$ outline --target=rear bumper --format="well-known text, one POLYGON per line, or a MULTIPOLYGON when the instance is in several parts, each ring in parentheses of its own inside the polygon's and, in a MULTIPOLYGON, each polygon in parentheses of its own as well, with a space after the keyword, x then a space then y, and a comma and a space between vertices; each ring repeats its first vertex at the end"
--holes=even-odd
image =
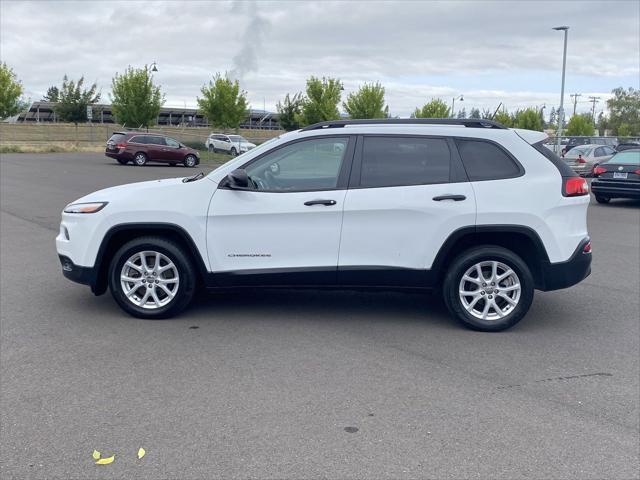
POLYGON ((593 180, 591 184, 591 189, 594 195, 610 197, 631 198, 640 198, 640 182, 634 182, 598 180, 593 180))
POLYGON ((570 287, 584 280, 591 272, 592 252, 584 253, 585 246, 591 241, 588 237, 582 240, 572 255, 567 261, 555 263, 546 262, 542 264, 542 283, 540 290, 545 291, 557 290, 570 287))

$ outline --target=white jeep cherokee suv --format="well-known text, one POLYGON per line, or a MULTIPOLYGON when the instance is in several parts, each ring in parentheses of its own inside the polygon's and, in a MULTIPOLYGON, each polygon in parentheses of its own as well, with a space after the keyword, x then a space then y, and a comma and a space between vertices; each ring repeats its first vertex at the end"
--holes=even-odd
POLYGON ((56 244, 65 277, 89 285, 97 296, 109 289, 118 304, 127 312, 141 318, 166 318, 177 314, 189 304, 196 288, 263 287, 372 288, 424 290, 440 289, 450 313, 468 327, 488 331, 502 330, 516 324, 531 306, 534 289, 545 291, 573 286, 590 274, 591 245, 586 226, 589 185, 543 145, 547 135, 539 132, 509 129, 487 120, 403 119, 338 121, 326 122, 282 135, 221 166, 208 175, 145 182, 109 188, 87 195, 65 207, 56 244))
POLYGON ((210 152, 223 152, 235 156, 246 152, 256 147, 256 145, 239 135, 229 135, 212 133, 206 140, 205 145, 210 152))

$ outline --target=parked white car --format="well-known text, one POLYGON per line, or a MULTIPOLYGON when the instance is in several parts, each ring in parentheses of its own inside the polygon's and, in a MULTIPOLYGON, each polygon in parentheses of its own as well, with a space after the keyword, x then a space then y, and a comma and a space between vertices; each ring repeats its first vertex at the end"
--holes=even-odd
POLYGON ((256 145, 250 142, 240 135, 229 135, 212 133, 206 140, 205 145, 210 152, 223 152, 235 156, 246 152, 256 147, 256 145))
POLYGON ((262 287, 373 288, 441 291, 450 313, 467 327, 487 331, 503 330, 517 323, 529 310, 535 289, 546 291, 565 288, 582 281, 591 271, 591 244, 587 231, 588 184, 543 145, 545 133, 507 128, 487 120, 453 119, 387 119, 326 122, 286 133, 225 164, 209 174, 117 186, 90 194, 65 206, 56 246, 65 277, 89 285, 97 296, 109 288, 119 306, 134 317, 164 318, 176 315, 189 304, 197 288, 262 287))

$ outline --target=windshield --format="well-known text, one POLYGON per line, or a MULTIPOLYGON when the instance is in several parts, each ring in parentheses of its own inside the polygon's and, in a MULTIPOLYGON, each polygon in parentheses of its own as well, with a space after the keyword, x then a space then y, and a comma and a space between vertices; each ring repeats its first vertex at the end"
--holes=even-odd
POLYGON ((626 151, 618 153, 606 162, 605 163, 624 165, 640 165, 640 150, 636 150, 632 151, 626 151))
POLYGON ((589 155, 592 149, 592 147, 574 147, 564 156, 569 157, 578 157, 578 155, 582 155, 583 157, 589 155))
POLYGON ((247 143, 247 141, 244 137, 237 135, 229 135, 229 139, 233 142, 236 142, 247 143))

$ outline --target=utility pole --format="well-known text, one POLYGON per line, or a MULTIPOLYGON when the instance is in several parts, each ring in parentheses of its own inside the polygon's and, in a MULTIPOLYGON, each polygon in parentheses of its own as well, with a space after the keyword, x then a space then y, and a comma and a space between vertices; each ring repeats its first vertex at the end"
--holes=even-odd
POLYGON ((575 94, 571 94, 570 97, 573 98, 574 104, 573 112, 573 116, 577 115, 576 114, 576 110, 578 98, 579 97, 582 95, 578 93, 573 93, 575 94))
POLYGON ((561 86, 560 105, 558 115, 558 129, 556 133, 557 147, 557 154, 560 154, 561 136, 564 118, 564 109, 563 105, 564 99, 565 79, 566 67, 567 42, 568 32, 569 26, 560 26, 558 27, 553 27, 553 30, 565 32, 564 33, 563 66, 562 71, 562 81, 561 86))
POLYGON ((592 119, 594 122, 595 124, 595 105, 599 100, 602 97, 590 96, 589 97, 589 101, 592 102, 592 119))

